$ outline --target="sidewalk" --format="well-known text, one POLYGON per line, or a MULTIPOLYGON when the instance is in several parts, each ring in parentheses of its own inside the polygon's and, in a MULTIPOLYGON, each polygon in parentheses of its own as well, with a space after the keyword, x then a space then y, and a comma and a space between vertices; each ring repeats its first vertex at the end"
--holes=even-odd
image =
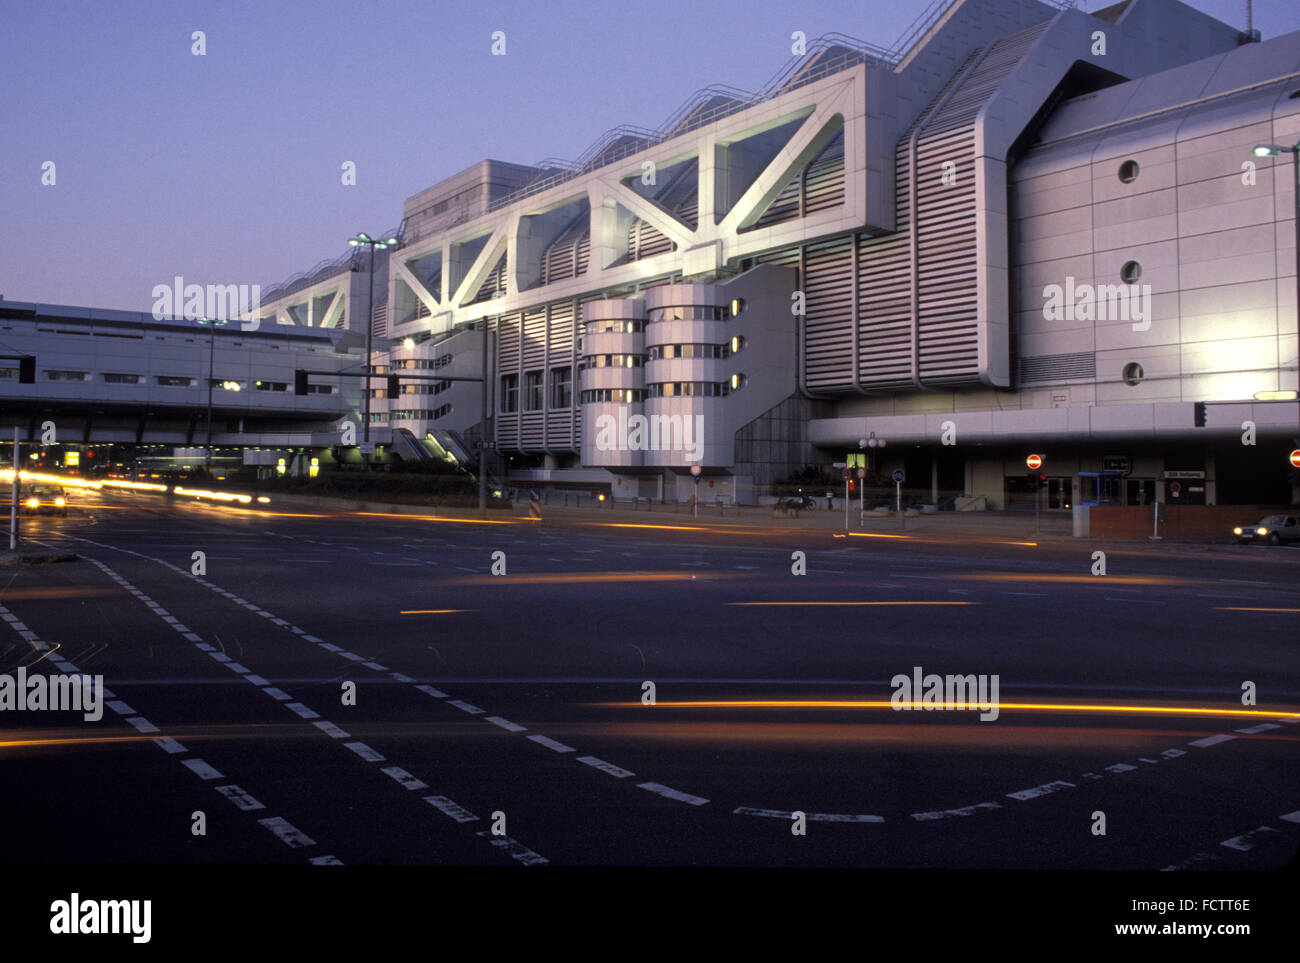
MULTIPOLYGON (((1244 561, 1300 564, 1300 549, 1201 542, 1152 541, 1147 539, 1073 538, 1070 513, 1046 512, 1039 516, 1037 533, 1033 514, 991 511, 920 514, 900 520, 893 514, 866 513, 861 523, 856 507, 849 512, 849 532, 886 536, 902 535, 920 540, 990 540, 1076 547, 1081 551, 1108 550, 1181 557, 1238 557, 1244 561)), ((522 501, 505 510, 489 510, 486 523, 528 523, 560 527, 571 524, 609 524, 697 529, 718 533, 733 530, 738 534, 813 533, 845 533, 843 508, 806 510, 794 518, 776 516, 772 507, 700 505, 696 516, 688 504, 653 504, 625 502, 589 502, 580 506, 542 502, 540 521, 530 519, 528 503, 522 501)), ((438 507, 332 497, 274 494, 269 510, 300 508, 336 512, 421 516, 477 522, 485 521, 476 508, 438 507)))

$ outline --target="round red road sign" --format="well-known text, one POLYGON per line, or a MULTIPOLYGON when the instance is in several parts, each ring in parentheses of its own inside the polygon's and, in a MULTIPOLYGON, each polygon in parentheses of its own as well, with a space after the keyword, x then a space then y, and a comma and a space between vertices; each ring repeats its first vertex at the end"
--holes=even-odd
POLYGON ((1041 467, 1043 460, 1041 456, 1037 454, 1030 454, 1026 460, 1027 467, 1035 470, 1041 467))
POLYGON ((1300 449, 1296 449, 1290 453, 1289 458, 1290 463, 1293 467, 1300 468, 1300 449))

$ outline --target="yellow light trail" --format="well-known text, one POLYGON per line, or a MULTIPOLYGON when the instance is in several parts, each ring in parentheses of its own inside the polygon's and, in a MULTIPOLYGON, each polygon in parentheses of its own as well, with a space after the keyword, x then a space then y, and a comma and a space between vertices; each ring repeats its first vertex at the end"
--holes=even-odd
POLYGON ((711 532, 715 529, 703 526, 668 525, 644 523, 611 523, 589 522, 584 524, 589 526, 602 527, 643 529, 687 531, 711 532))
MULTIPOLYGON (((1000 711, 1010 710, 1056 712, 1088 712, 1118 714, 1138 713, 1142 714, 1256 718, 1300 718, 1300 711, 1227 709, 1183 706, 1147 706, 1112 704, 1037 703, 1001 702, 997 705, 1000 711)), ((652 708, 741 708, 803 709, 807 708, 858 709, 894 708, 893 700, 726 700, 722 701, 702 701, 656 702, 652 708)), ((943 703, 924 704, 913 701, 897 703, 899 709, 921 710, 947 708, 943 703)), ((644 708, 643 702, 594 703, 597 706, 615 708, 644 708)))
POLYGON ((847 534, 851 537, 879 538, 886 539, 895 539, 914 540, 916 536, 882 533, 848 532, 847 534))
POLYGON ((512 525, 523 519, 489 519, 461 518, 430 515, 374 512, 351 512, 346 514, 367 517, 379 517, 438 522, 445 522, 467 524, 502 525, 512 525))
POLYGON ((444 614, 459 613, 474 610, 454 609, 431 609, 429 610, 401 610, 399 614, 403 615, 426 614, 444 614))

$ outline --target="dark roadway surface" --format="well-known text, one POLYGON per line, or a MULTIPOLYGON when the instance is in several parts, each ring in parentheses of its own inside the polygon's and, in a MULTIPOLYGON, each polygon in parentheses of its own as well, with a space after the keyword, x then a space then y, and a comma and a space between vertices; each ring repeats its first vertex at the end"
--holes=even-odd
POLYGON ((717 532, 665 517, 669 529, 612 527, 576 520, 495 524, 408 518, 242 510, 152 496, 79 494, 70 517, 26 520, 28 538, 83 555, 77 563, 0 567, 0 669, 102 673, 112 703, 98 723, 71 712, 0 712, 6 785, 1 814, 6 862, 460 865, 779 866, 1270 869, 1291 861, 1300 845, 1300 725, 1251 713, 1300 710, 1300 551, 1255 547, 1213 553, 1123 544, 1107 548, 1107 575, 1092 576, 1092 544, 835 537, 831 532, 717 532), (892 711, 888 706, 671 706, 671 702, 889 700, 892 676, 923 672, 998 675, 1003 708, 997 721, 981 722, 977 711, 892 711), (1203 717, 1062 708, 1064 704, 1222 708, 1239 714, 1203 717), (753 602, 888 602, 908 605, 757 605, 753 602), (1241 706, 1242 682, 1257 686, 1259 706, 1241 706), (791 575, 793 551, 806 552, 807 576, 791 575), (791 834, 793 810, 807 813, 807 835, 791 834), (206 576, 192 577, 193 552, 206 553, 206 576), (654 682, 658 705, 641 705, 643 682, 654 682), (491 575, 494 551, 504 552, 507 575, 491 575), (206 814, 206 836, 191 834, 193 813, 206 814), (1104 813, 1106 835, 1093 834, 1094 813, 1104 813), (344 705, 345 682, 355 682, 355 705, 344 705))

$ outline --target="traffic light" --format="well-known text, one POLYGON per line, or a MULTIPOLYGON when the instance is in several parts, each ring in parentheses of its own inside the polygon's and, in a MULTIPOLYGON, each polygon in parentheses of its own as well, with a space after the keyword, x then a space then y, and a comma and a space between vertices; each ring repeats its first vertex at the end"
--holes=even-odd
POLYGON ((400 392, 400 376, 391 374, 387 376, 387 397, 392 398, 397 396, 400 392))
POLYGON ((1037 491, 1047 487, 1047 474, 1040 471, 1031 470, 1026 472, 1026 477, 1030 485, 1030 490, 1037 491))
POLYGON ((35 356, 24 356, 19 359, 19 383, 24 384, 36 384, 36 360, 35 356))
POLYGON ((1206 402, 1196 402, 1194 406, 1194 427, 1206 427, 1206 402))
POLYGON ((309 393, 308 388, 308 371, 300 369, 295 371, 295 395, 306 395, 309 393))

